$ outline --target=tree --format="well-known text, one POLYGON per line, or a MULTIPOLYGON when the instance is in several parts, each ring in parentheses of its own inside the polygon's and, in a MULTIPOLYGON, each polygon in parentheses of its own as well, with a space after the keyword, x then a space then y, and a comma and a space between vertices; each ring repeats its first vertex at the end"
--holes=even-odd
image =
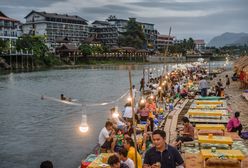
POLYGON ((190 50, 194 50, 195 46, 195 44, 194 40, 190 37, 187 42, 187 49, 190 50))
POLYGON ((87 56, 91 55, 93 51, 92 50, 91 46, 88 44, 81 44, 79 47, 79 48, 83 55, 87 56))
POLYGON ((45 43, 45 37, 41 36, 37 36, 25 35, 17 39, 16 43, 16 47, 17 51, 25 51, 32 52, 34 56, 34 60, 36 64, 42 64, 51 65, 56 59, 54 55, 50 53, 48 48, 46 44, 45 43))
POLYGON ((8 42, 4 40, 0 39, 0 53, 6 52, 8 49, 8 42))
POLYGON ((143 48, 144 45, 146 40, 145 37, 144 33, 143 33, 141 25, 137 23, 135 19, 131 18, 133 19, 129 19, 126 28, 126 32, 122 33, 120 37, 119 38, 119 42, 120 46, 125 46, 134 47, 139 49, 143 48))

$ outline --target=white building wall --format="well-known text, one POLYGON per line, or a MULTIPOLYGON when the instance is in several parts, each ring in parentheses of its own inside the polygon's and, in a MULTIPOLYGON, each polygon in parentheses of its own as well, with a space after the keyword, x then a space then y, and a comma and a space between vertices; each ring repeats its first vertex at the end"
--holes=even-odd
POLYGON ((26 18, 26 22, 31 22, 36 21, 34 22, 40 21, 44 21, 45 20, 45 16, 44 18, 43 16, 36 13, 34 13, 32 14, 26 18))

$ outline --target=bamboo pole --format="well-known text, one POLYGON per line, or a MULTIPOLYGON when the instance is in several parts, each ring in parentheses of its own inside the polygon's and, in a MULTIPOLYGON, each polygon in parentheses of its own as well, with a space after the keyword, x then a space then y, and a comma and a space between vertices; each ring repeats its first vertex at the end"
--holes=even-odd
MULTIPOLYGON (((144 84, 145 82, 145 68, 143 66, 143 74, 144 84)), ((145 85, 144 86, 142 89, 142 97, 144 95, 144 91, 145 85)))
POLYGON ((134 139, 135 155, 135 168, 138 168, 137 151, 137 146, 136 131, 136 124, 135 119, 134 104, 134 100, 133 95, 132 84, 131 73, 131 69, 129 66, 129 75, 130 91, 131 103, 132 111, 132 115, 133 127, 134 139))

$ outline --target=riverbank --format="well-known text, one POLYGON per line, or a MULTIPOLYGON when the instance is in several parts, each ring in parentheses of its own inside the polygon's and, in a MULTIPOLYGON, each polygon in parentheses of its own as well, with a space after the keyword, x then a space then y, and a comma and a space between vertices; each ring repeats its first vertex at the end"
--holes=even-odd
MULTIPOLYGON (((229 97, 228 103, 234 112, 239 111, 241 116, 240 117, 241 122, 243 126, 244 131, 247 131, 248 129, 248 103, 241 95, 244 89, 239 89, 239 85, 240 85, 239 81, 234 81, 230 80, 231 82, 230 87, 225 89, 225 95, 229 97)), ((220 78, 225 84, 225 77, 227 74, 230 78, 233 74, 233 71, 226 71, 222 73, 217 75, 217 77, 212 81, 211 82, 211 86, 214 86, 220 78)), ((246 146, 248 147, 248 140, 244 140, 246 146)))

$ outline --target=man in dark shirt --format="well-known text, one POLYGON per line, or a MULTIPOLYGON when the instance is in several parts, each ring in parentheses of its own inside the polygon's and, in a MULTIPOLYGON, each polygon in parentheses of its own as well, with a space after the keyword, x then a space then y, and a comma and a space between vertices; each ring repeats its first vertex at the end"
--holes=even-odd
POLYGON ((164 131, 160 130, 155 130, 152 135, 153 143, 155 147, 153 147, 146 152, 144 160, 144 168, 151 168, 149 167, 156 168, 176 168, 176 166, 182 165, 185 163, 184 162, 179 152, 173 147, 165 143, 166 134, 164 131))

